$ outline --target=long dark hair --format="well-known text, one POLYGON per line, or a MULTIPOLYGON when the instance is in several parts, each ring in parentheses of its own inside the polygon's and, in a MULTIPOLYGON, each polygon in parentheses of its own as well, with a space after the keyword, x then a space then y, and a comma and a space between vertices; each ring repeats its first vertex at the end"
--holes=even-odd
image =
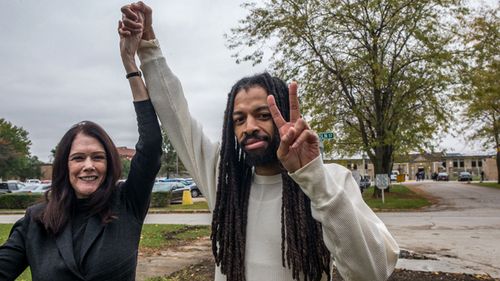
MULTIPOLYGON (((234 108, 234 100, 237 93, 243 89, 247 90, 252 87, 259 86, 275 97, 276 103, 286 121, 289 120, 289 102, 287 85, 281 80, 266 73, 262 73, 254 76, 243 78, 233 86, 228 96, 224 119, 216 200, 212 223, 212 248, 216 263, 221 267, 221 272, 227 275, 228 280, 237 281, 245 281, 245 253, 247 214, 252 174, 252 168, 245 160, 245 154, 236 139, 232 115, 234 108)), ((330 254, 323 241, 321 224, 314 220, 312 216, 310 199, 304 194, 300 188, 288 175, 286 170, 282 168, 283 191, 281 220, 282 246, 282 265, 292 269, 294 279, 300 280, 302 273, 305 280, 320 280, 324 271, 329 276, 330 254)))
POLYGON ((46 230, 53 235, 58 235, 69 221, 76 207, 77 197, 69 179, 68 159, 72 144, 75 138, 79 133, 97 139, 103 146, 106 152, 107 166, 107 170, 106 177, 100 187, 93 193, 89 197, 88 207, 91 215, 99 214, 103 223, 107 223, 111 221, 113 217, 111 207, 112 195, 116 188, 116 184, 121 175, 121 162, 116 147, 108 134, 100 126, 93 122, 89 121, 83 121, 76 124, 69 129, 58 143, 53 164, 52 181, 50 191, 45 193, 46 206, 38 217, 38 221, 43 224, 46 230))

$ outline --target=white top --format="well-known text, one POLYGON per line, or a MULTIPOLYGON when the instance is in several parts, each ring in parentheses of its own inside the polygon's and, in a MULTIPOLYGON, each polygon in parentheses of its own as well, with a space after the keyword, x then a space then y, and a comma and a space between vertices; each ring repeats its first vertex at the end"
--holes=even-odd
MULTIPOLYGON (((344 280, 365 280, 369 281, 386 280, 391 274, 398 259, 399 247, 383 223, 363 201, 358 187, 349 170, 337 164, 323 164, 320 156, 304 167, 290 175, 311 200, 312 216, 322 224, 324 240, 344 280)), ((160 120, 180 158, 207 199, 210 210, 214 210, 216 193, 220 144, 212 142, 203 132, 200 124, 190 115, 180 82, 167 65, 157 40, 142 41, 138 53, 149 93, 160 120)), ((274 176, 269 177, 255 176, 251 188, 248 215, 245 264, 247 281, 277 281, 292 280, 291 270, 281 266, 281 180, 274 176)), ((217 267, 215 281, 223 281, 227 280, 217 267)))
POLYGON ((352 170, 351 172, 354 179, 358 186, 359 188, 361 180, 361 176, 358 170, 354 169, 356 170, 352 170))

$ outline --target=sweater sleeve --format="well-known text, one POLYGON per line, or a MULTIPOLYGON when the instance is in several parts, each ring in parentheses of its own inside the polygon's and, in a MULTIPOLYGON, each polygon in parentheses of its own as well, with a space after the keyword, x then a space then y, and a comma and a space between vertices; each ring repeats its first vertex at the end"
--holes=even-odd
POLYGON ((160 167, 160 158, 162 153, 161 149, 162 137, 158 121, 153 107, 150 100, 134 102, 135 112, 136 110, 139 135, 138 141, 136 145, 136 152, 131 162, 128 178, 122 187, 126 198, 139 221, 144 219, 148 210, 151 192, 155 179, 160 167))
POLYGON ((191 115, 189 111, 187 101, 184 95, 181 83, 168 66, 160 48, 157 39, 152 41, 142 41, 139 48, 138 54, 141 61, 141 68, 143 72, 150 97, 161 122, 161 125, 166 132, 180 159, 195 181, 207 200, 210 208, 212 211, 215 203, 216 178, 216 174, 219 151, 219 144, 211 142, 208 137, 204 134, 201 126, 191 115))
POLYGON ((0 280, 15 280, 26 268, 28 266, 25 243, 27 227, 27 222, 29 221, 29 217, 25 216, 16 222, 12 228, 9 237, 5 243, 0 246, 0 280))
POLYGON ((340 273, 345 280, 371 280, 386 280, 391 274, 396 264, 399 252, 399 248, 396 242, 389 232, 384 224, 364 202, 358 187, 349 170, 337 164, 324 165, 319 157, 290 175, 299 185, 304 192, 311 200, 312 216, 322 224, 324 241, 332 256, 340 273))

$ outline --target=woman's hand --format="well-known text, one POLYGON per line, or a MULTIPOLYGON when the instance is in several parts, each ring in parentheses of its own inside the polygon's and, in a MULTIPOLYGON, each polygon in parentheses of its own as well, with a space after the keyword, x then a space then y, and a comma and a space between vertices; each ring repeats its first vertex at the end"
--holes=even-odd
POLYGON ((137 31, 138 14, 141 14, 143 18, 142 33, 142 40, 150 40, 155 39, 155 36, 152 25, 152 9, 141 1, 123 6, 121 10, 124 17, 123 19, 124 29, 133 33, 135 29, 137 31))
MULTIPOLYGON (((119 21, 118 26, 118 31, 120 38, 120 51, 123 63, 127 73, 133 72, 138 70, 138 69, 135 63, 135 55, 137 51, 139 44, 143 34, 144 19, 144 15, 140 12, 136 11, 138 12, 134 12, 134 19, 132 19, 128 16, 123 15, 122 20, 119 21), (128 22, 128 25, 133 27, 133 29, 129 28, 126 28, 124 22, 128 22)), ((127 7, 131 5, 127 5, 122 8, 122 12, 127 7)))

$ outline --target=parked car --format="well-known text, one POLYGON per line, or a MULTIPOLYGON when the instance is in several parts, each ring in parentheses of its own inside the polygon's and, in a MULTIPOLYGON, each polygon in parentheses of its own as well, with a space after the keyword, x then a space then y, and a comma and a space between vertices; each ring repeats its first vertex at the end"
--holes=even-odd
POLYGON ((399 171, 395 170, 391 172, 390 176, 390 180, 391 182, 393 181, 397 181, 397 176, 399 175, 399 171))
POLYGON ((38 179, 28 179, 24 182, 27 184, 41 184, 41 181, 38 179))
POLYGON ((192 184, 193 184, 193 180, 190 178, 161 178, 156 181, 163 182, 176 182, 184 184, 184 186, 188 186, 192 184))
POLYGON ((197 184, 193 184, 187 187, 181 187, 175 188, 171 190, 171 203, 182 203, 183 193, 185 190, 189 190, 191 194, 191 197, 195 198, 200 196, 202 195, 199 189, 196 185, 197 184))
POLYGON ((436 178, 437 181, 448 181, 449 179, 449 177, 447 173, 445 172, 442 172, 438 173, 438 174, 436 178))
POLYGON ((472 175, 468 172, 460 172, 458 177, 458 181, 472 181, 472 175))
POLYGON ((175 188, 185 188, 185 185, 179 182, 168 182, 158 181, 154 183, 152 192, 168 192, 174 189, 175 188))
POLYGON ((364 191, 362 190, 369 188, 371 185, 371 181, 369 176, 361 176, 360 183, 360 188, 362 193, 364 191))
POLYGON ((40 185, 43 185, 41 184, 35 184, 31 183, 33 184, 27 184, 19 191, 22 192, 29 193, 36 189, 37 187, 38 189, 40 185))
POLYGON ((30 193, 43 193, 50 189, 51 185, 52 184, 41 184, 39 185, 34 189, 30 191, 32 192, 30 193))
POLYGON ((26 186, 24 184, 18 181, 8 181, 6 182, 0 182, 0 194, 21 192, 20 191, 26 186))

